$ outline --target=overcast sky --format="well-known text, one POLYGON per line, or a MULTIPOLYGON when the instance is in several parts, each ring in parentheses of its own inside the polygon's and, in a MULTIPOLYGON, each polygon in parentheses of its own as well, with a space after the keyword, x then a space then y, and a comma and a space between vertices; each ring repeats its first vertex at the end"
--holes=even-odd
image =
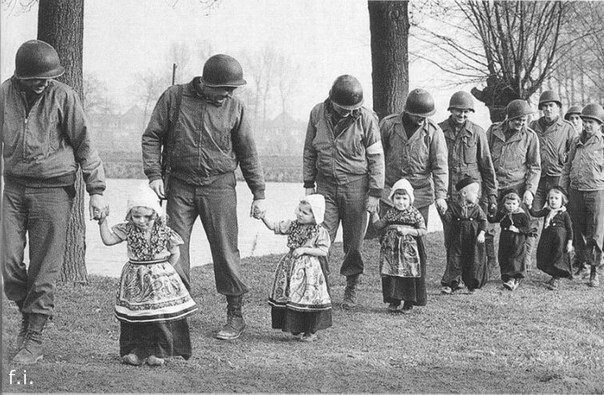
MULTIPOLYGON (((133 75, 138 71, 156 68, 161 64, 171 64, 165 57, 172 42, 180 42, 192 46, 202 41, 209 41, 216 53, 237 54, 244 50, 252 52, 268 45, 286 54, 301 66, 299 87, 291 111, 293 116, 305 121, 313 105, 325 98, 332 82, 340 74, 351 74, 357 76, 363 85, 366 97, 366 105, 371 108, 371 67, 367 2, 363 0, 222 0, 217 7, 206 11, 198 0, 180 0, 173 6, 174 0, 111 0, 95 1, 85 0, 84 73, 94 73, 100 80, 105 81, 110 94, 115 101, 126 107, 132 100, 133 75)), ((1 76, 3 81, 14 73, 14 53, 22 42, 36 37, 37 6, 32 11, 25 13, 3 11, 1 19, 1 76)), ((448 116, 446 109, 450 95, 459 88, 445 88, 440 71, 427 63, 418 61, 411 65, 410 88, 423 87, 432 92, 437 102, 437 112, 433 119, 440 121, 448 116)), ((484 127, 488 126, 488 111, 478 102, 475 120, 484 127)), ((421 50, 416 42, 411 41, 412 50, 421 50)), ((179 82, 183 82, 191 76, 179 76, 179 82)), ((274 116, 281 108, 273 108, 274 116)), ((196 74, 202 73, 200 63, 196 74)), ((172 73, 168 67, 166 74, 172 73)))

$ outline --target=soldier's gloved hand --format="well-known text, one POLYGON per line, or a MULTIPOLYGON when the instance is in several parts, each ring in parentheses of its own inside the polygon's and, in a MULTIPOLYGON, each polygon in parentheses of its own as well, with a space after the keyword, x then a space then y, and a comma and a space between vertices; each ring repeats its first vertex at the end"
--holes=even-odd
POLYGON ((369 196, 367 197, 366 206, 366 211, 367 211, 371 214, 377 212, 379 203, 379 197, 369 196))
POLYGON ((157 180, 150 181, 149 186, 156 194, 160 199, 165 199, 165 192, 164 183, 162 179, 155 179, 157 180))
POLYGON ((497 197, 494 195, 490 195, 489 197, 488 214, 493 215, 495 215, 497 212, 497 197))
POLYGON ((264 199, 257 199, 252 202, 252 204, 250 210, 250 217, 254 217, 256 219, 260 219, 265 216, 266 210, 264 202, 264 199))
POLYGON ((533 201, 534 197, 532 192, 530 191, 525 191, 523 195, 523 203, 525 203, 527 207, 531 208, 533 201))
POLYGON ((447 211, 447 207, 448 207, 445 199, 439 198, 440 199, 436 199, 435 205, 439 213, 442 215, 447 211))

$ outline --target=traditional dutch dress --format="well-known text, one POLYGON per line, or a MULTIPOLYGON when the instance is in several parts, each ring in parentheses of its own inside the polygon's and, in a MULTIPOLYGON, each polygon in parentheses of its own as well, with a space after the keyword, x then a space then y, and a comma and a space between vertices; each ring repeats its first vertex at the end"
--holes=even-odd
POLYGON ((297 248, 304 247, 319 248, 327 253, 331 244, 328 232, 323 226, 314 224, 301 224, 294 220, 285 220, 277 223, 274 229, 275 234, 288 235, 287 246, 291 249, 278 263, 269 297, 269 305, 271 306, 272 328, 295 334, 306 332, 314 333, 319 330, 331 327, 332 323, 332 308, 326 276, 319 257, 307 255, 303 255, 297 258, 293 256, 293 251, 297 248))
POLYGON ((376 229, 386 229, 381 237, 380 260, 379 264, 382 281, 383 302, 398 304, 402 301, 412 302, 416 305, 422 306, 426 304, 427 299, 425 283, 425 273, 426 257, 422 237, 406 235, 402 236, 397 231, 398 226, 408 226, 418 230, 421 236, 426 233, 425 219, 415 207, 411 206, 404 210, 389 208, 383 218, 373 224, 376 229))
POLYGON ((573 235, 572 224, 570 216, 566 211, 558 210, 553 214, 550 208, 546 207, 538 211, 531 211, 531 215, 535 217, 546 217, 537 249, 537 267, 544 272, 555 278, 572 278, 572 273, 570 255, 566 250, 567 242, 573 240, 573 235))
POLYGON ((535 234, 535 229, 530 226, 530 218, 522 209, 518 208, 514 213, 509 213, 501 210, 494 216, 488 216, 488 221, 492 223, 500 223, 501 232, 499 242, 498 257, 500 268, 501 278, 504 283, 512 279, 521 279, 525 277, 526 271, 525 257, 527 253, 526 242, 527 237, 535 234), (508 229, 513 225, 518 228, 519 233, 513 232, 508 229))
POLYGON ((112 228, 114 234, 122 240, 127 241, 127 252, 129 261, 123 267, 116 299, 115 314, 120 322, 120 356, 133 353, 142 359, 154 354, 156 357, 181 356, 187 360, 191 355, 191 348, 189 330, 186 317, 196 311, 197 307, 174 268, 168 261, 171 247, 183 244, 181 237, 171 229, 156 220, 151 231, 150 240, 146 239, 142 231, 130 223, 119 223, 112 228))
POLYGON ((488 279, 488 273, 486 269, 486 256, 484 243, 477 243, 477 236, 482 231, 486 231, 487 219, 486 215, 479 205, 472 203, 460 204, 453 200, 449 205, 443 219, 447 224, 449 242, 447 254, 447 266, 441 282, 443 286, 455 288, 462 280, 469 290, 481 288, 488 279))

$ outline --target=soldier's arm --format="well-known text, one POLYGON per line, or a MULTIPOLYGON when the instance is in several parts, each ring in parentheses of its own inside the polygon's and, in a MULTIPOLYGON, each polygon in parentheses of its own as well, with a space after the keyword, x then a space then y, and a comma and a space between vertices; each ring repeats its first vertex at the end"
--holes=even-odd
POLYGON ((316 130, 314 123, 315 109, 313 109, 310 115, 305 138, 305 142, 303 152, 303 176, 304 188, 315 188, 315 181, 317 173, 316 165, 317 157, 317 152, 313 145, 313 141, 316 135, 316 130))
POLYGON ((162 175, 161 162, 161 150, 164 137, 170 126, 170 122, 169 118, 171 102, 171 94, 167 89, 157 101, 148 124, 142 136, 142 151, 144 172, 150 181, 161 179, 162 175))
POLYGON ((244 178, 253 195, 254 200, 265 199, 265 186, 264 175, 262 171, 256 146, 253 136, 247 113, 242 105, 239 116, 239 121, 232 134, 233 138, 233 148, 236 154, 244 178))
POLYGON ((540 177, 541 173, 541 164, 540 160, 539 143, 538 139, 534 133, 531 135, 527 149, 526 160, 525 187, 525 189, 531 192, 535 196, 540 177))
POLYGON ((104 169, 100 158, 92 143, 92 136, 80 101, 75 91, 69 90, 66 95, 62 104, 63 117, 61 126, 63 131, 69 138, 69 143, 73 149, 75 159, 81 168, 87 191, 90 195, 97 194, 101 195, 106 188, 104 169))
POLYGON ((384 157, 384 153, 382 145, 379 124, 376 116, 373 113, 368 120, 365 132, 366 136, 365 142, 366 148, 366 155, 368 163, 369 177, 369 195, 380 198, 384 187, 385 170, 384 157))

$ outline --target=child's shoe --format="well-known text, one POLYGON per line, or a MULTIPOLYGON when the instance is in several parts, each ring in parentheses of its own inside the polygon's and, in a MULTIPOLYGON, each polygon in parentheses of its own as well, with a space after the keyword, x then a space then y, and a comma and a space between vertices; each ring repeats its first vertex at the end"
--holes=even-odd
POLYGON ((559 286, 560 280, 557 278, 552 277, 552 278, 548 283, 547 287, 551 290, 555 290, 559 288, 559 286))
POLYGON ((443 286, 441 289, 441 294, 445 294, 448 295, 452 294, 453 291, 451 287, 447 286, 443 286))
POLYGON ((513 286, 512 291, 518 288, 518 287, 520 283, 520 279, 516 278, 514 279, 513 280, 513 286))
POLYGON ((400 302, 399 304, 394 303, 390 303, 388 307, 388 311, 391 312, 397 312, 399 311, 398 308, 400 306, 400 302))
POLYGON ((131 354, 124 355, 122 358, 122 363, 131 365, 135 366, 139 366, 143 363, 140 359, 136 354, 130 353, 131 354))
POLYGON ((514 279, 509 279, 508 281, 504 282, 503 283, 504 288, 509 289, 507 290, 513 291, 515 288, 515 283, 514 279))
POLYGON ((294 340, 300 341, 301 340, 302 340, 304 333, 300 332, 302 333, 292 333, 294 340))
POLYGON ((318 339, 318 335, 316 333, 312 333, 308 332, 304 334, 304 335, 301 339, 301 341, 306 342, 313 342, 317 340, 318 339))
POLYGON ((150 366, 161 366, 165 364, 165 359, 157 357, 153 355, 152 355, 147 358, 147 364, 150 366))
POLYGON ((405 314, 409 314, 413 308, 413 303, 411 302, 405 301, 401 310, 402 313, 405 314))
POLYGON ((464 289, 465 287, 464 283, 460 281, 459 283, 454 282, 453 284, 452 282, 452 292, 454 292, 459 291, 464 289))

